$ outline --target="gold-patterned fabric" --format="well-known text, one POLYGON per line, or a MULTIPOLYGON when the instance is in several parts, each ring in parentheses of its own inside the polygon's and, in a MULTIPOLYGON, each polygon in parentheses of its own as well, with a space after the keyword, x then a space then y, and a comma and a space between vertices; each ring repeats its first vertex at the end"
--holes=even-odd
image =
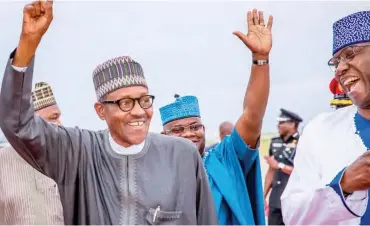
POLYGON ((54 105, 56 105, 56 100, 54 96, 50 85, 45 82, 38 82, 40 83, 36 83, 35 88, 32 92, 32 99, 34 106, 34 110, 37 111, 44 108, 54 105))
POLYGON ((36 170, 18 155, 18 153, 10 146, 0 148, 0 225, 7 225, 11 224, 24 225, 64 225, 63 212, 57 185, 53 180, 45 176, 36 170))

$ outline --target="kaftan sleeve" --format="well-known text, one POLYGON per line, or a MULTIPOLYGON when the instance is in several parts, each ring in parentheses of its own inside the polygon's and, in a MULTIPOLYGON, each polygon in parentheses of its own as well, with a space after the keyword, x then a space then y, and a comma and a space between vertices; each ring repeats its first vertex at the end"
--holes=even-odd
POLYGON ((78 148, 73 144, 73 140, 79 140, 79 136, 78 129, 68 128, 51 124, 45 121, 40 117, 35 114, 31 98, 34 58, 24 72, 17 70, 12 66, 12 58, 15 52, 13 52, 6 66, 1 88, 0 99, 0 127, 8 141, 18 153, 25 160, 36 169, 58 182, 68 179, 73 175, 70 174, 66 175, 65 171, 76 172, 78 157, 78 148))
POLYGON ((218 225, 218 219, 217 217, 214 203, 213 198, 209 184, 208 178, 201 158, 198 151, 194 145, 194 159, 196 164, 196 168, 197 192, 196 191, 197 197, 197 204, 196 202, 197 208, 196 212, 197 214, 197 225, 218 225))
POLYGON ((295 160, 295 166, 284 192, 281 197, 282 212, 285 225, 298 225, 302 224, 319 225, 319 224, 336 225, 341 221, 350 220, 363 215, 366 209, 367 201, 367 191, 357 191, 345 199, 340 186, 340 181, 344 171, 339 172, 332 181, 322 181, 320 174, 320 170, 321 166, 319 160, 319 156, 314 152, 315 148, 315 141, 319 140, 317 133, 320 128, 315 124, 311 123, 306 126, 305 130, 298 143, 295 160))
POLYGON ((234 151, 238 158, 243 168, 244 174, 248 174, 251 168, 258 157, 259 156, 257 147, 256 149, 252 149, 250 148, 250 144, 246 144, 235 128, 234 129, 230 136, 231 140, 231 144, 232 148, 231 149, 227 148, 223 149, 227 152, 222 154, 224 155, 223 156, 229 155, 234 153, 229 153, 230 151, 234 151))

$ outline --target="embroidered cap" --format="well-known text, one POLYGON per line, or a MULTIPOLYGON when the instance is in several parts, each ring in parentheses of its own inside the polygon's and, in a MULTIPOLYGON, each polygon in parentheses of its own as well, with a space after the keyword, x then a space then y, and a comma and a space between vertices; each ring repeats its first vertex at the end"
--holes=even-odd
POLYGON ((121 56, 109 60, 97 66, 93 73, 93 80, 95 88, 98 101, 102 101, 102 99, 105 95, 110 93, 120 88, 132 86, 142 86, 147 87, 147 85, 141 65, 132 59, 128 56, 121 56))
POLYGON ((337 78, 333 78, 330 83, 329 86, 329 88, 331 92, 334 96, 334 99, 330 102, 330 106, 334 107, 343 106, 343 107, 346 106, 352 105, 352 101, 345 93, 343 89, 336 79, 337 78))
POLYGON ((35 86, 34 90, 32 92, 32 99, 34 107, 34 110, 37 111, 44 108, 57 104, 50 85, 48 83, 44 82, 38 82, 40 83, 36 83, 35 86))
POLYGON ((200 117, 200 111, 197 97, 193 96, 186 96, 180 97, 180 96, 176 94, 175 96, 176 100, 172 103, 162 107, 159 109, 161 117, 162 122, 162 126, 172 121, 185 118, 194 117, 200 117))
POLYGON ((333 55, 338 51, 343 48, 354 44, 366 42, 370 41, 370 11, 362 11, 347 16, 339 20, 333 24, 333 55))

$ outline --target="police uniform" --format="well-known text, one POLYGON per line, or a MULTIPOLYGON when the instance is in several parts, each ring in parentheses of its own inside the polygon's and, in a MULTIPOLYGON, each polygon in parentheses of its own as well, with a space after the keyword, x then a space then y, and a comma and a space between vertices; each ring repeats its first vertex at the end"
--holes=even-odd
MULTIPOLYGON (((269 151, 269 155, 274 157, 279 163, 278 165, 279 169, 276 169, 274 173, 271 192, 269 199, 269 208, 268 225, 284 225, 282 216, 280 198, 287 184, 290 175, 286 174, 281 170, 285 165, 294 167, 293 161, 295 156, 296 148, 299 138, 299 133, 297 132, 291 136, 285 141, 280 137, 272 138, 269 151)), ((299 116, 292 112, 288 111, 284 109, 281 109, 281 114, 278 118, 278 122, 291 121, 295 121, 299 124, 302 120, 299 116)))
POLYGON ((331 91, 334 96, 333 100, 330 102, 330 106, 336 109, 337 109, 352 105, 352 101, 345 93, 343 89, 336 79, 337 78, 333 78, 330 83, 329 86, 330 91, 331 91))

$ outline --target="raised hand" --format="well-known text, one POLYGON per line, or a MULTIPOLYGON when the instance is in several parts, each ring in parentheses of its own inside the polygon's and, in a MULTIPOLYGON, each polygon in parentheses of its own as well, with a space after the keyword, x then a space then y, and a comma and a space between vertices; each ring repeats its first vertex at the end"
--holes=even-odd
POLYGON ((23 67, 28 66, 43 36, 48 29, 53 19, 53 1, 51 0, 43 1, 36 1, 26 5, 23 11, 23 20, 22 31, 20 39, 15 57, 13 61, 13 65, 23 67))
POLYGON ((41 38, 47 30, 53 18, 53 14, 52 9, 53 1, 36 1, 29 4, 28 4, 24 7, 23 14, 23 20, 22 35, 30 36, 32 37, 41 39, 41 38))
POLYGON ((266 27, 262 10, 258 12, 256 8, 252 11, 254 12, 248 11, 247 15, 248 31, 247 35, 242 33, 243 32, 237 31, 233 32, 234 36, 235 35, 250 49, 254 56, 268 56, 272 46, 272 35, 271 30, 273 22, 273 17, 269 15, 269 19, 266 27))

